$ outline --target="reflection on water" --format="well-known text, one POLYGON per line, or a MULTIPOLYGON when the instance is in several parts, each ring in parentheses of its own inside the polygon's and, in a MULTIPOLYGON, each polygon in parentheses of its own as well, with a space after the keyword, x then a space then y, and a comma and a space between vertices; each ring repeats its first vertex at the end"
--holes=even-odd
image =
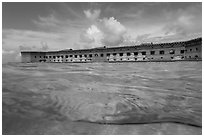
MULTIPOLYGON (((2 82, 2 86, 3 106, 2 110, 3 120, 3 134, 201 134, 201 128, 177 123, 163 123, 141 124, 111 125, 113 124, 100 124, 87 122, 73 121, 72 120, 79 116, 82 110, 80 112, 76 112, 77 109, 81 109, 81 105, 85 106, 92 103, 93 104, 98 101, 107 102, 104 98, 114 98, 114 93, 136 93, 140 96, 150 100, 154 98, 148 98, 146 94, 157 97, 158 101, 160 96, 168 95, 169 97, 165 99, 170 101, 178 97, 178 100, 183 98, 179 98, 179 97, 190 98, 182 105, 193 112, 190 112, 196 117, 201 117, 202 73, 202 62, 164 62, 158 63, 155 62, 151 63, 115 63, 111 64, 107 63, 93 63, 73 64, 53 63, 47 64, 39 63, 33 64, 13 63, 3 65, 2 82)), ((93 112, 88 112, 96 115, 93 111, 99 111, 98 108, 92 108, 93 112)))

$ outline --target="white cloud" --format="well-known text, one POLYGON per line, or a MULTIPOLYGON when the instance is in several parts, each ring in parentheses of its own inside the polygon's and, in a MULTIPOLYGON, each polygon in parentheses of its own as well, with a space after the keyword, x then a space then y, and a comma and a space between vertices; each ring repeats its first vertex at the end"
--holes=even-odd
POLYGON ((44 50, 48 49, 48 46, 50 50, 58 50, 68 48, 74 48, 72 44, 78 40, 78 32, 73 31, 62 33, 56 33, 38 31, 24 30, 8 29, 4 29, 2 34, 3 36, 3 49, 8 50, 14 49, 18 49, 19 46, 22 45, 25 47, 29 47, 31 48, 35 47, 41 49, 42 49, 42 45, 44 50))
POLYGON ((19 51, 17 49, 16 51, 12 50, 6 50, 2 49, 2 62, 3 64, 9 62, 20 62, 21 60, 21 56, 19 51))
POLYGON ((81 37, 81 41, 87 43, 94 43, 95 45, 95 47, 107 45, 105 46, 117 46, 121 43, 122 43, 124 39, 124 35, 126 32, 126 28, 118 21, 113 17, 108 18, 98 19, 95 24, 91 25, 86 31, 82 32, 81 37))
POLYGON ((89 43, 93 43, 95 44, 94 48, 95 47, 101 44, 101 39, 103 39, 103 32, 101 32, 96 25, 91 25, 91 27, 87 29, 84 33, 81 34, 80 39, 81 37, 81 42, 89 43))
POLYGON ((13 54, 15 52, 12 50, 8 51, 4 50, 2 50, 2 54, 13 54))
POLYGON ((102 38, 102 43, 108 46, 117 46, 121 43, 123 42, 124 38, 124 34, 126 33, 126 29, 125 26, 124 26, 118 21, 113 17, 112 17, 108 19, 106 18, 105 18, 99 21, 98 25, 99 29, 103 32, 104 36, 103 40, 102 38))
POLYGON ((167 21, 166 25, 163 27, 163 31, 164 31, 166 35, 171 35, 175 34, 175 35, 179 34, 184 36, 185 35, 196 33, 198 33, 202 31, 202 18, 199 17, 202 17, 200 7, 196 6, 190 6, 185 9, 181 9, 174 11, 168 12, 170 11, 166 11, 164 15, 166 15, 167 21))
POLYGON ((88 19, 93 20, 95 20, 99 18, 101 11, 100 9, 90 10, 91 9, 87 10, 84 10, 84 13, 88 19))

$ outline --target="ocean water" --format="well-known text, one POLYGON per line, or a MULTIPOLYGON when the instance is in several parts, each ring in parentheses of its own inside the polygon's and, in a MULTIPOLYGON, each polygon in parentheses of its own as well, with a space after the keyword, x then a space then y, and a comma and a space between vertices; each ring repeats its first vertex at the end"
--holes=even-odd
POLYGON ((202 116, 202 62, 144 62, 142 63, 72 63, 10 63, 2 65, 2 121, 3 119, 2 130, 3 134, 43 134, 47 135, 52 134, 202 134, 201 120, 202 116))

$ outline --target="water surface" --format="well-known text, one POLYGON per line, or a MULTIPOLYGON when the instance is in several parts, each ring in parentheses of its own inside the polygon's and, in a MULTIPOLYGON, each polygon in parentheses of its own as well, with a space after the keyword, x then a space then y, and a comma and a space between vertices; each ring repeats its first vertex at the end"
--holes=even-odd
POLYGON ((100 124, 91 122, 89 116, 93 120, 97 119, 98 114, 103 112, 97 108, 92 107, 91 111, 85 107, 98 102, 108 102, 108 98, 113 98, 119 94, 135 94, 143 99, 151 101, 158 100, 161 102, 168 102, 171 108, 166 107, 165 111, 171 114, 172 108, 181 113, 186 113, 186 109, 191 119, 201 119, 202 105, 202 62, 156 62, 148 63, 144 62, 142 63, 85 63, 81 64, 75 63, 72 64, 68 63, 12 63, 3 65, 2 80, 2 86, 3 106, 2 110, 3 120, 3 134, 201 134, 201 127, 198 127, 182 123, 168 122, 155 123, 135 124, 125 124, 121 125, 115 124, 100 124), (177 104, 183 106, 181 110, 177 110, 175 103, 181 100, 182 104, 177 104), (84 122, 83 119, 89 119, 84 122))

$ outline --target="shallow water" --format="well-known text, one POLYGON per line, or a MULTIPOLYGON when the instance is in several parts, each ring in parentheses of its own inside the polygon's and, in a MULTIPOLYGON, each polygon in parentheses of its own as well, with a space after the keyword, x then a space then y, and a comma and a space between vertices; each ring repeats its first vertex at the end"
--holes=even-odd
MULTIPOLYGON (((30 63, 26 64, 20 63, 3 64, 2 81, 2 86, 3 106, 2 110, 3 120, 3 134, 201 134, 201 127, 196 127, 181 123, 163 122, 139 124, 128 124, 123 121, 124 125, 112 124, 104 124, 92 123, 99 119, 102 113, 107 110, 100 109, 94 105, 101 102, 105 103, 116 99, 120 100, 116 95, 125 94, 132 94, 136 95, 144 100, 148 100, 150 103, 156 100, 160 103, 168 103, 169 108, 165 106, 164 111, 170 115, 172 110, 177 111, 181 114, 186 115, 190 119, 196 119, 201 120, 202 110, 202 62, 158 62, 146 63, 85 63, 81 64, 73 63, 74 64, 54 63, 47 64, 39 63, 30 63), (177 102, 180 107, 175 107, 177 102)), ((113 113, 111 110, 105 113, 113 113)))

